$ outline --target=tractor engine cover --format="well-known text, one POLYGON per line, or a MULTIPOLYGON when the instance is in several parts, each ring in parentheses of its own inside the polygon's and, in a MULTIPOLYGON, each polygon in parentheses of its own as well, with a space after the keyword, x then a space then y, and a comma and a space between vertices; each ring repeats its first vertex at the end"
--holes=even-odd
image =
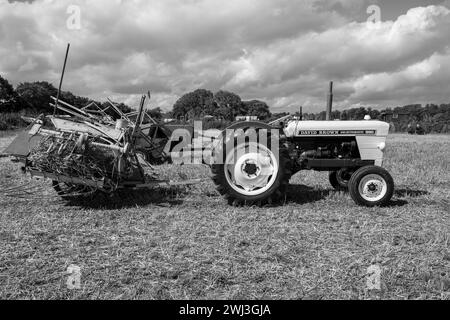
POLYGON ((290 121, 284 129, 285 136, 299 141, 303 139, 317 139, 318 143, 322 139, 332 137, 354 137, 361 156, 361 160, 374 160, 376 165, 380 166, 382 163, 385 144, 389 131, 389 123, 376 120, 352 121, 337 121, 290 121))

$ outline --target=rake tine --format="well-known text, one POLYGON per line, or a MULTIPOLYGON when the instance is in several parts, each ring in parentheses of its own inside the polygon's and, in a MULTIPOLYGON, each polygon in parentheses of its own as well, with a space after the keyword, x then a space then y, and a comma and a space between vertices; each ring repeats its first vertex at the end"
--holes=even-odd
POLYGON ((14 190, 27 186, 29 184, 25 184, 21 185, 13 187, 6 189, 2 189, 0 192, 6 192, 14 190))
POLYGON ((2 191, 1 194, 9 194, 12 192, 22 193, 25 192, 25 193, 32 192, 36 192, 43 188, 41 187, 43 186, 35 185, 36 186, 31 186, 27 187, 21 186, 24 188, 14 188, 2 191))

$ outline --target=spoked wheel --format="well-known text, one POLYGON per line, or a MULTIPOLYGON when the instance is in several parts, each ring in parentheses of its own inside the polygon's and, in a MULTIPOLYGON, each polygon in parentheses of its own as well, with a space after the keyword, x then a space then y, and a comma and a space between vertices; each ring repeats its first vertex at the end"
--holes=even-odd
POLYGON ((359 169, 353 174, 349 182, 349 189, 351 197, 357 204, 370 207, 387 205, 393 196, 394 190, 394 182, 392 176, 383 168, 376 166, 367 166, 359 169))
POLYGON ((77 185, 63 182, 53 181, 52 180, 52 185, 54 189, 61 198, 65 199, 69 199, 74 197, 78 197, 87 196, 94 194, 97 190, 91 187, 83 185, 77 185))
POLYGON ((235 204, 245 204, 249 205, 259 203, 261 204, 276 201, 284 195, 290 178, 290 162, 285 150, 281 147, 278 158, 270 148, 260 143, 252 142, 247 142, 239 145, 226 155, 224 164, 216 164, 212 165, 213 179, 217 186, 218 191, 227 198, 230 203, 235 204))
POLYGON ((330 172, 329 177, 330 184, 334 187, 333 188, 339 191, 347 191, 348 189, 348 184, 353 173, 354 172, 347 169, 340 169, 342 170, 334 171, 330 172))

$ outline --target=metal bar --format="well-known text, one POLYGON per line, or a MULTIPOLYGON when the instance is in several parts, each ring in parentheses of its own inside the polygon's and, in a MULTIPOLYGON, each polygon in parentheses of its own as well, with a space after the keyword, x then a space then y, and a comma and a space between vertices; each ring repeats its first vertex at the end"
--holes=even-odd
POLYGON ((327 97, 327 104, 326 115, 326 119, 327 121, 331 120, 332 107, 333 103, 333 82, 331 81, 330 83, 328 96, 327 97))
MULTIPOLYGON (((58 102, 64 105, 81 114, 86 117, 90 118, 94 118, 90 114, 86 112, 81 109, 71 105, 68 103, 65 102, 61 100, 58 102)), ((55 97, 51 97, 51 99, 56 100, 56 98, 55 97)))
MULTIPOLYGON (((59 99, 62 85, 65 72, 67 60, 69 52, 70 47, 70 43, 68 43, 65 58, 63 68, 60 81, 59 87, 57 95, 56 102, 55 106, 59 106, 58 105, 59 99)), ((54 115, 55 117, 57 108, 55 107, 53 115, 54 115)))
POLYGON ((105 110, 99 107, 95 102, 91 102, 91 103, 84 107, 82 110, 88 113, 100 114, 107 118, 109 121, 113 122, 113 119, 105 112, 109 107, 105 109, 105 110), (88 108, 92 107, 93 106, 97 109, 95 110, 91 110, 88 108))
POLYGON ((88 121, 92 121, 92 119, 91 118, 79 113, 76 113, 76 112, 60 106, 56 106, 56 104, 51 104, 50 102, 50 106, 53 106, 61 110, 74 116, 82 118, 84 120, 88 121))
POLYGON ((349 159, 307 159, 306 166, 309 169, 328 171, 332 171, 329 169, 342 168, 348 168, 361 167, 374 164, 373 160, 349 159))
MULTIPOLYGON (((145 112, 145 113, 156 126, 158 123, 156 120, 154 120, 148 112, 145 112)), ((151 99, 151 94, 149 90, 148 92, 149 102, 151 99)))
POLYGON ((140 106, 139 107, 138 116, 137 116, 135 125, 133 129, 132 135, 133 139, 136 138, 137 132, 139 131, 142 119, 143 110, 146 98, 146 97, 144 94, 141 98, 140 106))
POLYGON ((107 99, 109 103, 113 108, 116 112, 117 113, 121 116, 122 119, 125 119, 129 121, 128 117, 112 102, 108 97, 107 99))
POLYGON ((105 148, 118 151, 121 153, 125 153, 125 149, 119 146, 113 145, 108 145, 100 143, 94 142, 90 142, 91 145, 103 148, 105 148))
POLYGON ((93 186, 91 187, 101 188, 104 186, 104 182, 102 181, 86 180, 74 177, 72 177, 61 175, 57 175, 45 172, 35 171, 36 170, 31 170, 29 171, 32 177, 37 177, 41 178, 54 180, 60 182, 64 182, 82 185, 93 186))
POLYGON ((202 183, 200 182, 205 181, 205 179, 189 179, 191 180, 179 181, 169 181, 171 180, 163 181, 155 181, 143 184, 138 182, 134 183, 130 182, 126 182, 121 186, 126 188, 128 185, 128 187, 136 189, 153 187, 160 186, 175 186, 188 185, 202 183))

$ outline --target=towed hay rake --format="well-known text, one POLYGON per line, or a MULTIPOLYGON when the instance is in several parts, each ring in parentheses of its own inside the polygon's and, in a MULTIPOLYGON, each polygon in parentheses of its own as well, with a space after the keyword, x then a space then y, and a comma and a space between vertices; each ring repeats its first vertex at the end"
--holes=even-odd
MULTIPOLYGON (((56 115, 31 119, 30 130, 19 135, 4 152, 22 164, 22 171, 34 178, 52 180, 52 185, 58 194, 64 198, 91 195, 98 192, 111 194, 120 189, 146 189, 155 187, 185 185, 199 183, 200 179, 179 181, 159 180, 150 162, 169 158, 164 151, 165 139, 158 144, 144 131, 158 124, 143 109, 147 97, 143 95, 141 99, 139 111, 129 115, 123 113, 110 100, 110 105, 120 118, 116 121, 103 109, 92 103, 84 108, 77 108, 54 97, 56 103, 51 105, 69 115, 56 115), (145 117, 150 120, 145 124, 145 117)), ((38 187, 25 184, 10 188, 5 188, 2 195, 12 197, 25 197, 38 187)))

